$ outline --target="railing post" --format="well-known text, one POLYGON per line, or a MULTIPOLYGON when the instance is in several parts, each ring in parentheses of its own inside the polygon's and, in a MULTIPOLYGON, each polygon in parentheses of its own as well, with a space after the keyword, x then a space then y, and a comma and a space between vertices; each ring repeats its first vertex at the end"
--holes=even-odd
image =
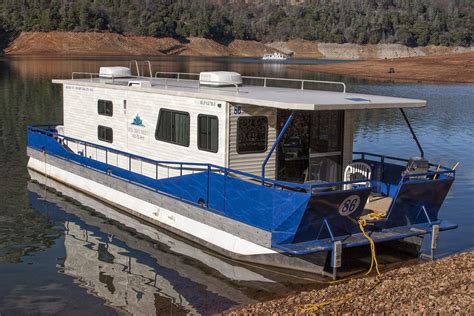
POLYGON ((208 166, 208 174, 207 189, 207 193, 206 204, 207 208, 209 208, 209 204, 210 190, 210 170, 211 168, 209 164, 208 166))
MULTIPOLYGON (((286 130, 289 126, 293 120, 295 111, 292 111, 281 131, 264 160, 261 167, 261 177, 265 179, 265 168, 267 163, 273 152, 278 145, 282 138, 286 130)), ((264 184, 264 179, 262 179, 262 184, 264 184)))
POLYGON ((405 121, 411 133, 413 138, 415 141, 418 148, 420 152, 421 157, 424 158, 424 152, 420 143, 409 121, 403 108, 400 108, 400 110, 405 121))

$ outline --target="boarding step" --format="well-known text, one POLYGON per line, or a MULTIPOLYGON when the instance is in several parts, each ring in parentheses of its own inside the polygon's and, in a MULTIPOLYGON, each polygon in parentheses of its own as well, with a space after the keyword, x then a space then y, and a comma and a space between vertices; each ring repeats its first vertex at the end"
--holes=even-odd
MULTIPOLYGON (((289 254, 296 255, 301 255, 324 251, 329 251, 333 250, 333 245, 334 241, 341 241, 344 248, 363 246, 369 244, 369 242, 362 233, 358 233, 350 235, 338 237, 333 240, 329 239, 315 240, 298 243, 294 243, 275 245, 272 247, 289 254)), ((428 234, 431 233, 432 226, 427 223, 423 224, 418 224, 411 226, 398 227, 376 231, 368 232, 370 236, 376 243, 383 242, 428 234)), ((444 220, 443 220, 435 224, 439 225, 439 231, 449 230, 457 228, 457 225, 444 220)))

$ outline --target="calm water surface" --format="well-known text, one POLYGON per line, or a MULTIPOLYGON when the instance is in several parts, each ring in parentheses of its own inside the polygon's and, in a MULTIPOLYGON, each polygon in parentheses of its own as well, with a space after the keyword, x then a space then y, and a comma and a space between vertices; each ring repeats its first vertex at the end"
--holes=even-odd
MULTIPOLYGON (((238 266, 223 258, 216 258, 205 251, 167 233, 126 218, 96 201, 49 180, 48 184, 66 195, 48 190, 29 178, 45 183, 40 175, 29 175, 26 166, 26 125, 62 121, 61 88, 50 83, 52 78, 69 78, 72 71, 97 72, 101 65, 127 65, 126 60, 22 58, 18 59, 0 59, 0 309, 0 314, 115 314, 210 314, 234 306, 284 294, 299 289, 292 278, 246 266, 238 266)), ((207 59, 165 57, 153 60, 154 71, 198 72, 208 70, 232 70, 248 75, 346 81, 349 91, 426 99, 429 106, 423 109, 411 109, 407 112, 430 161, 451 165, 461 161, 454 185, 440 213, 441 217, 459 224, 459 229, 441 234, 438 255, 446 255, 474 247, 474 217, 472 213, 474 190, 474 85, 442 85, 377 83, 292 69, 290 64, 264 64, 252 59, 207 59)), ((405 157, 418 155, 417 148, 398 110, 359 111, 357 118, 355 149, 405 157)), ((293 63, 304 64, 313 61, 297 60, 293 63)))

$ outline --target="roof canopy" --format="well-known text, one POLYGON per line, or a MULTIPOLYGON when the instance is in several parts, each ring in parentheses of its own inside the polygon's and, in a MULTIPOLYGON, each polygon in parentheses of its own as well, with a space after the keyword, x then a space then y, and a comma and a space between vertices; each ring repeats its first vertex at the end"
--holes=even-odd
POLYGON ((195 80, 154 78, 150 79, 124 79, 107 80, 96 78, 98 79, 83 79, 53 80, 53 83, 93 87, 106 87, 111 89, 141 91, 149 93, 181 96, 243 104, 249 104, 266 107, 295 110, 345 110, 424 107, 427 101, 422 100, 362 94, 315 90, 306 90, 287 88, 268 87, 248 85, 237 87, 232 86, 222 87, 211 87, 199 85, 199 81, 195 80), (145 83, 141 86, 128 86, 128 81, 140 81, 145 83))

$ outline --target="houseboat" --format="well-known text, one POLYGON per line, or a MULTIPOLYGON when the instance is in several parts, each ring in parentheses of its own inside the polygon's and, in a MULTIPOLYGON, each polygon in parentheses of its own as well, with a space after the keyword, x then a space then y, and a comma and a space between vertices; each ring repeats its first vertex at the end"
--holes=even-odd
POLYGON ((336 277, 345 249, 368 246, 369 241, 360 230, 359 220, 366 220, 365 230, 376 244, 400 243, 410 245, 418 250, 425 235, 430 238, 433 257, 439 232, 457 227, 453 224, 438 218, 438 213, 455 177, 455 169, 427 161, 404 109, 425 107, 426 102, 422 100, 349 93, 344 83, 242 76, 238 73, 217 71, 194 74, 152 72, 149 62, 146 76, 135 61, 131 67, 101 67, 98 73, 73 73, 70 79, 52 80, 63 87, 63 123, 28 127, 28 168, 100 200, 126 213, 168 230, 223 255, 236 260, 336 277), (402 115, 420 150, 420 157, 399 158, 353 151, 354 119, 357 110, 392 109, 402 115), (314 84, 328 86, 329 91, 307 89, 314 84))
POLYGON ((275 52, 271 54, 265 54, 262 58, 263 61, 284 61, 288 59, 288 58, 286 55, 279 52, 275 52))

